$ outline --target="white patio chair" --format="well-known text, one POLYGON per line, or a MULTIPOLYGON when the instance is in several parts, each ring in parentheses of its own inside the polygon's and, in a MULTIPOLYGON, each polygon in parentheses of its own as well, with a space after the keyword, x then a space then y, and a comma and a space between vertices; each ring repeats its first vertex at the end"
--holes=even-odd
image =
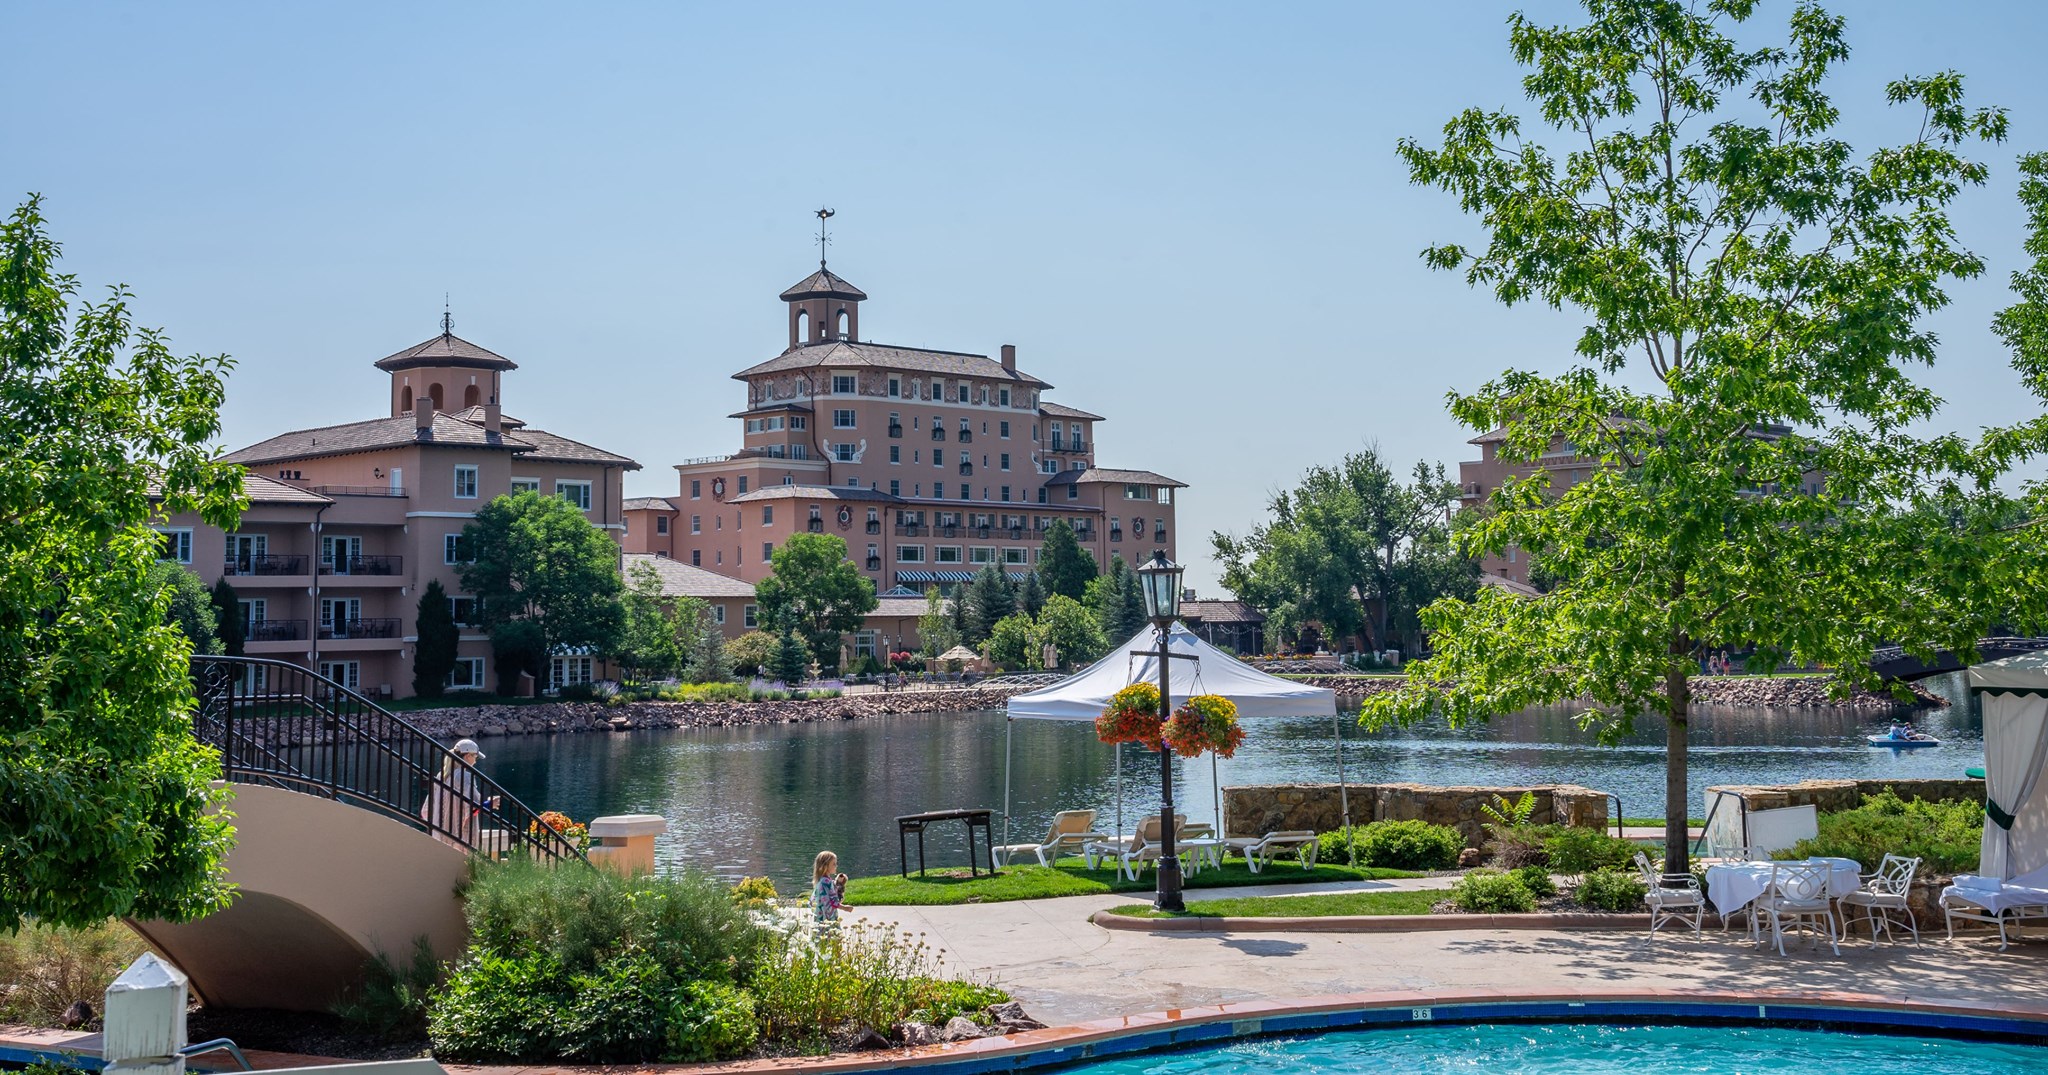
MULTIPOLYGON (((1147 862, 1157 863, 1162 851, 1162 843, 1160 818, 1156 815, 1149 815, 1140 820, 1137 831, 1128 840, 1100 842, 1087 845, 1084 849, 1091 870, 1114 858, 1118 870, 1134 882, 1147 862)), ((1184 819, 1184 815, 1175 815, 1176 836, 1184 819)))
POLYGON ((1788 922, 1795 931, 1823 925, 1832 951, 1839 956, 1839 934, 1828 889, 1832 868, 1827 862, 1774 863, 1769 888, 1750 905, 1757 922, 1769 921, 1771 939, 1780 955, 1784 955, 1783 934, 1788 922))
POLYGON ((1908 903, 1911 886, 1921 859, 1887 853, 1876 873, 1866 880, 1862 888, 1839 898, 1843 933, 1846 938, 1852 922, 1851 907, 1860 912, 1856 919, 1868 922, 1874 944, 1881 928, 1888 940, 1892 938, 1893 912, 1904 914, 1915 944, 1919 943, 1916 918, 1908 903))
POLYGON ((1700 937, 1706 902, 1697 879, 1690 874, 1667 876, 1657 874, 1646 854, 1639 851, 1634 856, 1634 863, 1647 887, 1645 901, 1651 913, 1650 933, 1654 934, 1661 925, 1675 922, 1692 927, 1696 940, 1700 937))
POLYGON ((1269 833, 1259 837, 1235 837, 1225 841, 1229 848, 1243 855, 1251 872, 1259 873, 1281 853, 1291 851, 1304 870, 1315 868, 1319 851, 1319 839, 1317 833, 1309 830, 1286 830, 1269 833))
POLYGON ((1106 835, 1092 830, 1097 813, 1093 810, 1070 810, 1057 813, 1043 842, 997 846, 994 851, 1006 865, 1015 854, 1034 853, 1040 866, 1051 866, 1063 852, 1082 852, 1089 844, 1109 839, 1106 835))

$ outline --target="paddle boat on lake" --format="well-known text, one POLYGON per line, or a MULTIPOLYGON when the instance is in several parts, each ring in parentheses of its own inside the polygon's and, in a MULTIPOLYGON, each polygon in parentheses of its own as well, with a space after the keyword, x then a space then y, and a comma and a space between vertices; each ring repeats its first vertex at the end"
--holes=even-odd
POLYGON ((1906 749, 1939 746, 1941 741, 1930 735, 1915 731, 1902 724, 1894 724, 1886 734, 1865 736, 1869 746, 1896 749, 1906 749))

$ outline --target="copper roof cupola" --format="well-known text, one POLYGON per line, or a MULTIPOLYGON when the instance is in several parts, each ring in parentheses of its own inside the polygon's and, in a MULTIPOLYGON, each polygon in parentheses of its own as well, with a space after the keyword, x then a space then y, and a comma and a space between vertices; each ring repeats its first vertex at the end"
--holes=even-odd
POLYGON ((818 270, 781 293, 780 297, 788 306, 790 349, 833 340, 858 340, 858 304, 867 298, 865 293, 827 268, 824 250, 830 240, 824 224, 835 212, 822 207, 815 214, 821 223, 818 241, 821 256, 818 270))
POLYGON ((500 374, 518 368, 515 362, 452 334, 452 316, 444 311, 441 334, 375 362, 377 368, 391 373, 391 416, 413 413, 416 400, 431 398, 437 411, 452 413, 466 408, 500 404, 500 374))

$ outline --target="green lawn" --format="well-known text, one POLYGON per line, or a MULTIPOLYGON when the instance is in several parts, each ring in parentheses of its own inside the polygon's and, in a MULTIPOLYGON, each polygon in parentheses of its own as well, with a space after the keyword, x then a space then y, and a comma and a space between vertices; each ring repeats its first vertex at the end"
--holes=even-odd
POLYGON ((1279 917, 1386 916, 1429 914, 1433 905, 1449 897, 1446 890, 1401 890, 1318 894, 1297 896, 1240 898, 1188 902, 1185 915, 1162 914, 1147 905, 1135 904, 1116 907, 1111 913, 1146 918, 1218 917, 1272 918, 1279 917))
MULTIPOLYGON (((1157 884, 1149 870, 1135 883, 1124 879, 1112 868, 1087 870, 1080 859, 1070 859, 1049 868, 1032 864, 1007 866, 999 873, 970 879, 965 869, 931 870, 925 877, 888 875, 849 880, 846 900, 849 905, 934 905, 1005 901, 1124 892, 1150 892, 1157 884)), ((1320 865, 1310 871, 1279 862, 1254 875, 1242 862, 1229 862, 1221 868, 1207 868, 1184 879, 1186 889, 1414 877, 1414 872, 1336 865, 1320 865)))
MULTIPOLYGON (((1650 827, 1661 828, 1666 824, 1666 819, 1659 817, 1625 817, 1621 819, 1623 827, 1650 827)), ((1705 823, 1703 818, 1688 818, 1688 825, 1692 827, 1702 827, 1705 823)))

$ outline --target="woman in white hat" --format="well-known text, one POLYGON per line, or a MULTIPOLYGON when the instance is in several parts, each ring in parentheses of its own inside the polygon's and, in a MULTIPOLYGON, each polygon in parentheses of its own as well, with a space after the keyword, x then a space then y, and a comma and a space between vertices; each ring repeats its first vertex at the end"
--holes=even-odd
POLYGON ((444 759, 440 773, 421 810, 421 816, 434 838, 466 852, 477 844, 478 814, 487 805, 494 810, 498 804, 498 797, 480 798, 473 766, 485 756, 474 739, 464 738, 453 744, 450 756, 444 759))

